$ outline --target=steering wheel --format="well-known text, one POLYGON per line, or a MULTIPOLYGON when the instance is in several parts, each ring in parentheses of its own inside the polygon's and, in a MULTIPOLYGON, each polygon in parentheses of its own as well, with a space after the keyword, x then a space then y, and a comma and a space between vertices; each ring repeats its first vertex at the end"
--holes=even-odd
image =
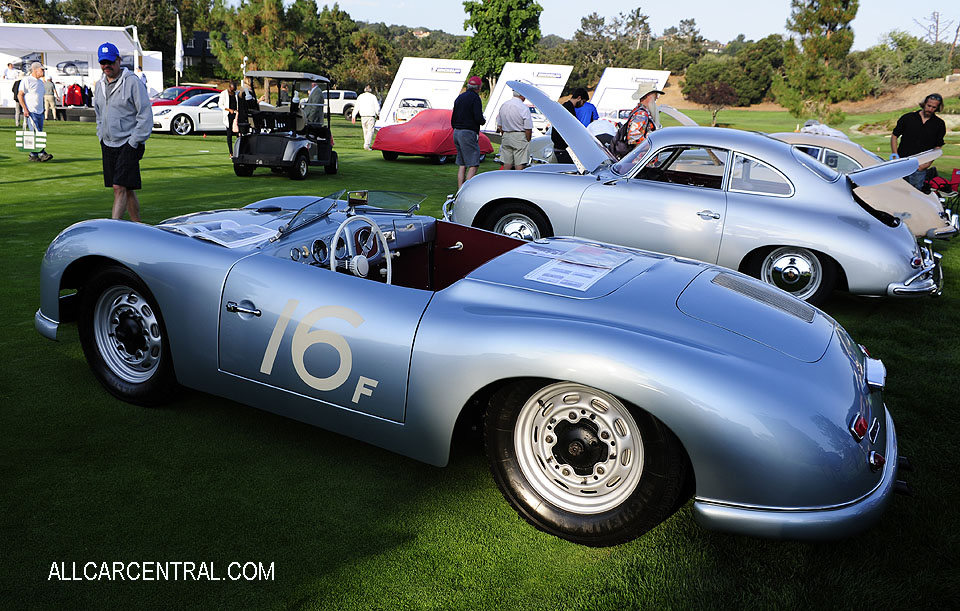
POLYGON ((354 238, 344 229, 353 222, 362 222, 368 225, 373 234, 377 236, 383 248, 386 264, 386 284, 391 284, 392 276, 392 259, 386 239, 377 223, 364 215, 348 216, 338 227, 330 243, 330 270, 335 272, 338 261, 336 254, 339 237, 343 234, 347 252, 347 258, 344 263, 348 270, 355 275, 361 277, 366 277, 369 267, 369 263, 365 255, 354 252, 354 238))

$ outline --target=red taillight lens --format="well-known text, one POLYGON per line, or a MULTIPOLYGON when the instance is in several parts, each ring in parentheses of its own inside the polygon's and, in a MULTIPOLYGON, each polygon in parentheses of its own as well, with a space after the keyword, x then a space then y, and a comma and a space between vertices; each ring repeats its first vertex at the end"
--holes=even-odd
POLYGON ((868 424, 866 420, 863 416, 858 414, 853 420, 850 425, 850 430, 856 441, 859 442, 864 438, 868 430, 868 424))
POLYGON ((885 462, 884 456, 875 451, 871 451, 869 457, 869 463, 872 471, 876 471, 880 469, 884 466, 885 462))
POLYGON ((914 257, 911 261, 911 264, 913 268, 918 269, 923 266, 923 260, 921 257, 917 256, 918 257, 914 257))

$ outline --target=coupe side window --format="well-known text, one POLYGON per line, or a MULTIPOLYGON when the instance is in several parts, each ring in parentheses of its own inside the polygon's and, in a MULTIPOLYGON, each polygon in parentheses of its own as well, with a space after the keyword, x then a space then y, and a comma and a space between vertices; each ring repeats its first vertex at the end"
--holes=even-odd
POLYGON ((734 164, 732 170, 729 191, 735 191, 771 195, 789 196, 793 194, 792 184, 778 170, 767 164, 755 159, 736 154, 734 158, 734 164))
POLYGON ((639 179, 716 189, 721 189, 729 152, 720 149, 696 146, 682 146, 664 149, 652 158, 638 174, 639 179))

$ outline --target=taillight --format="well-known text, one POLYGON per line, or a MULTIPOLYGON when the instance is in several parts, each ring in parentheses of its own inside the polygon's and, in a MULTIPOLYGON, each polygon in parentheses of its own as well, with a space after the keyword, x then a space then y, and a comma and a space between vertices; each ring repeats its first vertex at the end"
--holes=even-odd
POLYGON ((885 463, 885 459, 882 455, 875 451, 871 451, 869 455, 869 464, 872 471, 876 471, 882 468, 885 463))
POLYGON ((923 259, 919 256, 915 256, 911 261, 911 264, 913 268, 918 269, 922 267, 923 263, 923 259))
POLYGON ((858 443, 864 438, 868 430, 868 421, 861 415, 859 414, 851 421, 849 430, 858 443))

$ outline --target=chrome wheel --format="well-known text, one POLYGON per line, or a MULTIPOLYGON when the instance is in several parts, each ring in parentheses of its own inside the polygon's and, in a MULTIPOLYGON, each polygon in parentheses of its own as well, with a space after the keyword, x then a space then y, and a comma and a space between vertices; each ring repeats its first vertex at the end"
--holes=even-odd
POLYGON ((565 382, 548 386, 531 397, 520 410, 514 431, 514 442, 517 460, 524 477, 541 497, 563 510, 578 514, 595 514, 611 510, 621 505, 633 494, 642 476, 644 464, 644 447, 639 428, 629 410, 616 398, 606 393, 577 384, 565 382))
POLYGON ((193 130, 193 123, 189 117, 181 114, 174 118, 171 123, 171 130, 178 135, 189 135, 193 130))
POLYGON ((163 340, 160 323, 153 310, 141 294, 128 286, 113 286, 102 292, 97 300, 93 311, 92 330, 96 347, 104 363, 111 372, 124 381, 133 384, 138 384, 149 380, 159 368, 163 351, 163 340))
POLYGON ((541 236, 539 228, 534 220, 522 213, 514 212, 502 216, 494 225, 494 231, 512 237, 529 241, 539 239, 541 236))
POLYGON ((816 255, 807 249, 796 247, 782 247, 774 250, 765 256, 761 265, 760 278, 764 282, 775 286, 790 293, 799 299, 806 300, 815 295, 820 288, 823 281, 824 271, 820 261, 816 255))

